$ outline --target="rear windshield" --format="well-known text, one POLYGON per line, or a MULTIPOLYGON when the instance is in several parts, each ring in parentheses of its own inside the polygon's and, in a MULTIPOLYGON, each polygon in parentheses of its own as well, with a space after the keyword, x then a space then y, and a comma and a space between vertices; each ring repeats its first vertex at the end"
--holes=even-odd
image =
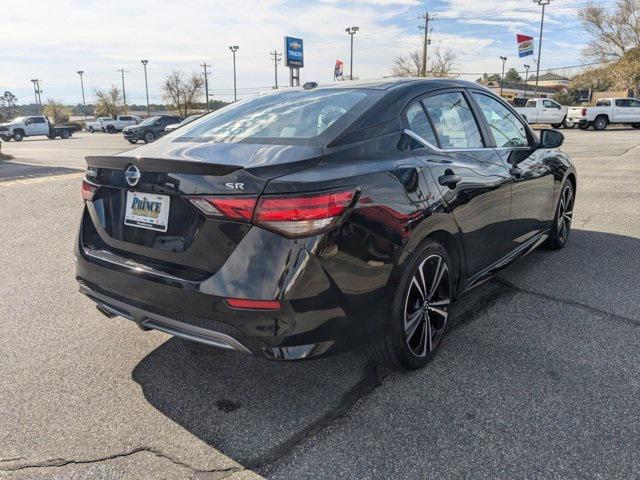
POLYGON ((267 95, 235 103, 206 116, 191 127, 187 126, 181 132, 181 140, 235 142, 244 140, 274 143, 304 143, 342 129, 368 106, 372 101, 380 97, 380 91, 361 89, 328 89, 313 91, 298 90, 267 95))

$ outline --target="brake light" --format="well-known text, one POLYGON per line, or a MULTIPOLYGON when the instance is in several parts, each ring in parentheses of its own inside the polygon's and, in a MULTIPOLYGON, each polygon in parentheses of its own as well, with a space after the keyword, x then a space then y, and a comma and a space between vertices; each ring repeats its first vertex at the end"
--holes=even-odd
POLYGON ((87 180, 83 179, 82 183, 81 192, 83 200, 88 201, 92 201, 96 191, 97 191, 98 187, 99 186, 89 183, 87 180))
POLYGON ((279 301, 275 300, 253 300, 245 299, 227 298, 226 301, 229 306, 233 308, 239 309, 260 310, 276 310, 280 309, 281 305, 279 301))
POLYGON ((587 108, 583 108, 581 112, 581 116, 587 116, 587 108))
POLYGON ((347 209, 351 204, 355 196, 354 190, 296 196, 286 196, 276 197, 266 196, 259 199, 253 219, 254 223, 289 237, 302 237, 316 234, 334 227, 339 223, 347 209))
POLYGON ((255 197, 233 197, 211 196, 204 196, 202 197, 193 197, 189 198, 190 202, 201 210, 206 216, 220 217, 249 222, 252 218, 257 200, 255 197))

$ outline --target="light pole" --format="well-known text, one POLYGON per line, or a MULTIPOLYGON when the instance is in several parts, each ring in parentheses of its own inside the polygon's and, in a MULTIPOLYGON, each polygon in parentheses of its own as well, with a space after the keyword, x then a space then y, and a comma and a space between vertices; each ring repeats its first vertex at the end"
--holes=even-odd
POLYGON ((540 31, 539 43, 538 54, 537 69, 536 73, 535 94, 537 97, 538 93, 539 74, 540 70, 541 58, 542 42, 544 22, 545 11, 545 7, 550 4, 551 0, 533 0, 534 3, 536 3, 542 7, 540 31))
MULTIPOLYGON (((150 109, 149 100, 148 89, 147 68, 148 60, 144 59, 146 60, 141 60, 141 64, 142 63, 144 68, 145 82, 146 95, 147 109, 147 117, 150 117, 150 109)), ((123 86, 123 90, 124 92, 124 88, 123 86)))
POLYGON ((530 66, 528 65, 524 65, 525 71, 525 86, 524 97, 526 101, 527 96, 528 86, 528 75, 530 68, 530 66))
POLYGON ((507 57, 501 56, 500 57, 500 58, 502 62, 502 73, 501 78, 500 95, 502 98, 504 81, 504 76, 505 64, 507 60, 507 57))
POLYGON ((122 80, 123 104, 124 106, 124 112, 126 115, 127 111, 126 95, 125 86, 125 81, 124 74, 129 72, 123 68, 122 69, 118 69, 119 72, 121 72, 122 80))
POLYGON ((229 48, 233 55, 233 68, 234 90, 234 102, 237 101, 237 95, 236 74, 236 53, 239 49, 239 46, 229 46, 229 48))
POLYGON ((349 27, 345 28, 345 32, 349 34, 350 36, 350 80, 353 80, 353 39, 355 34, 359 31, 359 27, 357 26, 351 26, 353 27, 349 27))
POLYGON ((81 71, 77 71, 77 72, 80 77, 82 93, 83 109, 84 117, 86 121, 87 116, 86 107, 85 95, 83 81, 83 77, 84 71, 80 70, 81 71))

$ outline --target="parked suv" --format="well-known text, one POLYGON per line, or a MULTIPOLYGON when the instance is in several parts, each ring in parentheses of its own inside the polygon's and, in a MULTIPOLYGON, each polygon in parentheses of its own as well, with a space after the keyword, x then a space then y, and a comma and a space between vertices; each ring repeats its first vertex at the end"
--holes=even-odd
POLYGON ((147 118, 137 125, 125 127, 123 131, 124 138, 133 144, 137 143, 139 140, 143 140, 145 143, 149 143, 164 135, 164 131, 166 126, 179 123, 183 120, 181 117, 169 115, 164 115, 160 116, 155 116, 147 118))
POLYGON ((547 129, 536 134, 507 103, 487 89, 471 82, 448 79, 399 79, 380 82, 291 89, 229 105, 150 144, 118 155, 86 157, 88 166, 81 190, 85 203, 76 249, 79 287, 107 317, 120 316, 133 320, 143 329, 154 329, 206 344, 278 360, 305 359, 366 344, 379 361, 400 369, 424 367, 442 342, 455 299, 542 244, 555 250, 564 247, 570 235, 577 176, 570 159, 559 149, 564 137, 559 131, 547 129))

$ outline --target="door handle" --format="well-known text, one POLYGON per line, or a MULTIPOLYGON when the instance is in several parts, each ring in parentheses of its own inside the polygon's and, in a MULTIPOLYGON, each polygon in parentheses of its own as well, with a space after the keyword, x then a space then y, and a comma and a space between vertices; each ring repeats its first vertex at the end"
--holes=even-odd
POLYGON ((519 179, 524 172, 523 171, 523 170, 516 166, 517 167, 512 167, 509 171, 510 174, 517 179, 519 179))
POLYGON ((453 170, 447 169, 444 175, 440 176, 438 179, 439 184, 447 187, 452 190, 456 188, 457 184, 461 182, 462 178, 458 175, 454 174, 453 170))

